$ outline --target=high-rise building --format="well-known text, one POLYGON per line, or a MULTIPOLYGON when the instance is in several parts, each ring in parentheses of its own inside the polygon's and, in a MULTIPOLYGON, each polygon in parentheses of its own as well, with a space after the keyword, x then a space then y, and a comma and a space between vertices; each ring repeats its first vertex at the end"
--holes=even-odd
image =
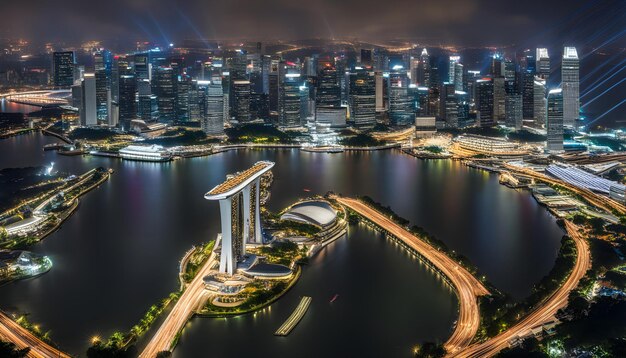
POLYGON ((231 85, 232 91, 233 105, 231 109, 231 117, 241 124, 246 123, 250 121, 250 81, 246 80, 233 80, 231 85))
POLYGON ((111 73, 111 97, 113 102, 119 103, 119 80, 120 76, 125 75, 133 74, 134 72, 132 68, 130 63, 126 57, 114 56, 113 59, 111 73))
POLYGON ((374 73, 358 66, 349 76, 349 103, 350 119, 356 128, 362 129, 373 128, 376 122, 376 86, 374 73))
POLYGON ((119 123, 124 130, 130 130, 130 122, 137 117, 136 88, 136 80, 134 74, 127 74, 119 77, 119 123))
POLYGON ((409 88, 409 95, 413 103, 413 107, 417 117, 428 117, 428 87, 419 87, 415 85, 411 85, 409 88))
POLYGON ((546 105, 547 107, 545 92, 546 94, 546 80, 536 77, 534 83, 534 121, 536 126, 541 127, 546 124, 546 105))
MULTIPOLYGON (((389 71, 389 58, 387 50, 383 48, 375 48, 373 51, 373 62, 371 67, 373 67, 374 71, 389 71)), ((362 66, 368 68, 371 66, 362 66)))
POLYGON ((339 80, 337 70, 335 67, 329 65, 324 67, 319 71, 317 87, 317 93, 315 98, 316 106, 321 106, 326 107, 330 106, 335 107, 340 107, 341 103, 341 90, 339 86, 339 80))
POLYGON ((411 82, 411 84, 418 84, 418 71, 420 63, 419 57, 413 56, 410 57, 409 66, 409 74, 411 82))
POLYGON ((73 51, 66 51, 62 52, 53 52, 53 86, 61 88, 70 88, 74 83, 74 75, 75 59, 75 55, 73 51))
POLYGON ((551 153, 563 151, 563 137, 564 129, 563 131, 564 109, 564 103, 563 90, 559 88, 548 91, 547 102, 547 151, 551 153))
POLYGON ((455 89, 454 83, 444 82, 441 88, 441 92, 440 93, 441 97, 440 102, 441 107, 440 112, 442 118, 446 123, 446 127, 451 128, 459 128, 458 113, 458 107, 456 94, 455 89))
POLYGON ((138 81, 141 80, 151 80, 151 73, 150 52, 140 53, 134 55, 134 65, 135 75, 138 81))
POLYGON ((401 66, 397 65, 389 75, 389 85, 388 89, 389 103, 389 116, 390 124, 394 126, 408 126, 414 124, 415 113, 414 113, 408 93, 409 80, 406 72, 401 66))
POLYGON ((503 56, 499 53, 495 53, 492 57, 491 67, 490 72, 493 77, 504 77, 503 60, 503 56))
POLYGON ((505 109, 506 115, 506 125, 510 127, 514 127, 518 131, 522 129, 523 122, 522 121, 523 118, 522 113, 522 96, 519 94, 508 94, 506 97, 505 109))
POLYGON ((109 100, 111 88, 111 76, 112 56, 110 52, 106 50, 100 50, 94 54, 94 64, 96 87, 96 95, 97 117, 99 123, 108 123, 108 109, 110 105, 108 102, 109 100))
POLYGON ((493 80, 493 97, 494 115, 494 119, 498 122, 504 122, 506 117, 506 98, 505 77, 494 77, 493 80))
POLYGON ((463 64, 456 62, 454 68, 454 75, 455 81, 454 79, 455 90, 458 91, 464 91, 465 86, 464 72, 464 68, 463 64))
POLYGON ((203 97, 204 101, 203 112, 204 116, 201 122, 201 129, 208 135, 224 135, 224 124, 223 115, 224 101, 222 84, 220 76, 214 76, 211 81, 197 81, 198 89, 204 93, 203 97))
POLYGON ((158 107, 158 100, 156 96, 151 93, 151 87, 149 82, 147 79, 137 80, 138 102, 138 117, 142 120, 147 123, 152 123, 157 122, 159 118, 158 107))
POLYGON ((423 87, 430 87, 430 58, 426 48, 424 48, 421 53, 420 58, 420 62, 417 71, 417 84, 423 87))
POLYGON ((547 48, 536 48, 536 66, 537 76, 545 80, 547 80, 550 74, 551 69, 550 60, 547 48))
POLYGON ((89 127, 96 126, 98 123, 97 117, 96 94, 96 84, 95 75, 92 73, 84 73, 81 85, 81 105, 79 113, 81 126, 89 127))
MULTIPOLYGON (((172 67, 157 66, 154 70, 152 83, 152 93, 157 97, 159 113, 159 121, 165 123, 173 123, 176 118, 176 79, 174 75, 174 71, 172 67)), ((120 104, 120 119, 122 122, 122 109, 120 104)))
POLYGON ((300 73, 297 73, 289 68, 287 68, 285 73, 281 76, 279 92, 279 125, 282 127, 297 127, 302 125, 302 110, 301 97, 307 95, 306 93, 302 93, 300 88, 303 83, 300 73))
POLYGON ((457 116, 459 127, 464 128, 473 125, 475 121, 470 117, 470 101, 468 93, 464 91, 455 91, 456 100, 457 106, 457 116))
POLYGON ((370 49, 361 49, 360 54, 360 64, 365 67, 372 67, 373 65, 373 57, 372 50, 370 49))
POLYGON ((259 70, 253 70, 255 71, 250 73, 250 114, 252 119, 261 119, 266 120, 269 118, 268 95, 264 92, 263 87, 263 75, 261 70, 259 66, 259 70))
POLYGON ((194 120, 199 120, 199 118, 192 118, 191 114, 194 109, 194 104, 197 112, 198 99, 197 101, 197 93, 192 89, 193 85, 191 77, 187 75, 179 75, 177 80, 175 81, 176 85, 175 96, 175 123, 183 123, 190 122, 194 120))
POLYGON ((72 85, 71 89, 72 99, 72 103, 71 101, 72 106, 79 110, 79 112, 82 105, 82 81, 81 83, 72 85))
POLYGON ((430 65, 429 84, 429 115, 437 117, 440 116, 440 103, 439 105, 440 97, 440 85, 442 82, 439 78, 439 74, 438 61, 435 59, 433 62, 432 60, 430 65))
POLYGON ((524 55, 522 61, 521 81, 523 102, 523 118, 528 119, 534 118, 534 81, 536 73, 536 66, 537 64, 535 51, 528 49, 524 51, 524 55))
POLYGON ((455 84, 456 74, 455 76, 456 70, 456 64, 460 64, 460 56, 456 55, 452 55, 454 56, 449 56, 448 76, 448 80, 447 82, 451 84, 455 84))
POLYGON ((564 50, 561 68, 562 78, 563 111, 563 123, 565 126, 574 127, 579 117, 580 107, 579 82, 579 60, 576 48, 574 47, 565 47, 564 50))
POLYGON ((476 81, 476 107, 478 111, 480 120, 480 127, 486 127, 492 126, 495 124, 494 119, 494 89, 493 80, 490 78, 484 78, 476 81))
POLYGON ((384 84, 388 83, 388 78, 382 72, 378 71, 375 74, 375 94, 376 112, 381 113, 385 111, 385 96, 386 90, 385 90, 387 86, 384 84))

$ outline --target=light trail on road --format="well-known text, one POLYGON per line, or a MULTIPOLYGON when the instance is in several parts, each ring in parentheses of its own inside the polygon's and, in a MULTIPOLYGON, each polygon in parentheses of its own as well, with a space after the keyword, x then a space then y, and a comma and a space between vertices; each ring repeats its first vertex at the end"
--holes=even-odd
POLYGON ((459 302, 459 317, 453 333, 444 346, 448 353, 453 355, 470 345, 480 325, 480 314, 477 301, 477 296, 489 295, 488 289, 468 271, 442 252, 437 250, 408 231, 378 211, 355 199, 333 196, 332 198, 371 221, 402 241, 415 250, 423 257, 430 262, 447 277, 455 288, 459 302))
POLYGON ((508 347, 511 340, 517 337, 523 337, 529 334, 533 328, 541 326, 554 320, 558 310, 567 306, 568 297, 571 291, 577 287, 580 280, 591 267, 591 254, 587 243, 581 234, 581 229, 569 221, 565 221, 565 226, 568 234, 575 242, 577 253, 576 261, 571 273, 563 285, 550 296, 536 309, 518 323, 509 329, 493 338, 490 339, 483 343, 471 346, 464 350, 455 354, 455 357, 488 357, 493 356, 502 350, 508 347))
POLYGON ((70 356, 44 342, 29 331, 14 321, 4 313, 0 311, 0 337, 13 343, 20 349, 27 347, 31 348, 27 356, 35 358, 51 358, 55 357, 64 358, 69 358, 70 356))
POLYGON ((157 331, 139 357, 144 358, 154 358, 160 351, 169 351, 173 341, 177 334, 182 330, 194 311, 202 305, 208 297, 205 294, 205 289, 203 279, 209 272, 211 268, 216 262, 214 253, 212 253, 208 260, 202 267, 183 293, 157 331))

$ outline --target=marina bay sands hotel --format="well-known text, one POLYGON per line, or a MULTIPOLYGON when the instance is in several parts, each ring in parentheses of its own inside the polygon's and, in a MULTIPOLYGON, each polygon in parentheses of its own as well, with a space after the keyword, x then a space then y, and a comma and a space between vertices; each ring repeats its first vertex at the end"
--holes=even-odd
POLYGON ((237 261, 242 258, 245 253, 246 243, 262 243, 262 238, 260 212, 260 182, 261 176, 273 167, 275 163, 268 161, 259 161, 247 170, 228 176, 226 181, 218 185, 205 194, 205 200, 219 200, 221 220, 221 250, 219 272, 231 274, 235 273, 237 266, 237 261))

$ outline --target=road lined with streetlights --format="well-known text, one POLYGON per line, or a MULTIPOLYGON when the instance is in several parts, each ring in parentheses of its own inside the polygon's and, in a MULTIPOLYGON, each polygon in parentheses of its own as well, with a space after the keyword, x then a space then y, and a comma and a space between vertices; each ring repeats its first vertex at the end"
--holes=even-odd
POLYGON ((28 347, 31 348, 27 356, 34 358, 51 358, 56 357, 69 358, 70 356, 63 352, 47 344, 25 328, 21 326, 4 313, 0 311, 0 337, 15 344, 20 349, 28 347))
POLYGON ((154 358, 160 351, 169 351, 176 336, 184 327, 193 314, 207 299, 203 278, 209 273, 211 269, 217 262, 215 258, 215 253, 211 253, 207 261, 201 268, 183 293, 148 344, 139 357, 144 358, 154 358))
POLYGON ((577 287, 580 280, 591 267, 591 256, 588 244, 582 235, 579 227, 569 221, 565 221, 565 227, 569 236, 574 240, 576 246, 577 254, 576 261, 571 273, 563 285, 550 296, 536 309, 518 323, 509 329, 481 344, 473 345, 462 351, 455 354, 454 357, 487 357, 494 356, 503 349, 509 347, 509 342, 517 337, 523 337, 528 335, 533 328, 539 327, 554 320, 558 310, 567 306, 569 293, 577 287))
POLYGON ((480 314, 478 306, 477 297, 490 294, 487 288, 467 270, 449 257, 444 253, 437 250, 408 231, 383 214, 358 200, 344 197, 332 196, 333 199, 371 221, 415 250, 424 258, 430 262, 447 277, 455 288, 459 302, 459 317, 453 333, 444 346, 449 354, 454 354, 469 346, 480 325, 480 314))

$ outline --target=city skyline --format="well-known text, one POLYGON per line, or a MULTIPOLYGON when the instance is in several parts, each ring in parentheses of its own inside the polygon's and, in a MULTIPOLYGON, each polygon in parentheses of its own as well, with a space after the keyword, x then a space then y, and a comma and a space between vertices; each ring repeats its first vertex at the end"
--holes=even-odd
POLYGON ((307 0, 111 0, 107 2, 25 0, 0 6, 0 357, 71 357, 104 358, 353 356, 435 358, 626 356, 626 150, 626 0, 516 1, 476 0, 307 0))

